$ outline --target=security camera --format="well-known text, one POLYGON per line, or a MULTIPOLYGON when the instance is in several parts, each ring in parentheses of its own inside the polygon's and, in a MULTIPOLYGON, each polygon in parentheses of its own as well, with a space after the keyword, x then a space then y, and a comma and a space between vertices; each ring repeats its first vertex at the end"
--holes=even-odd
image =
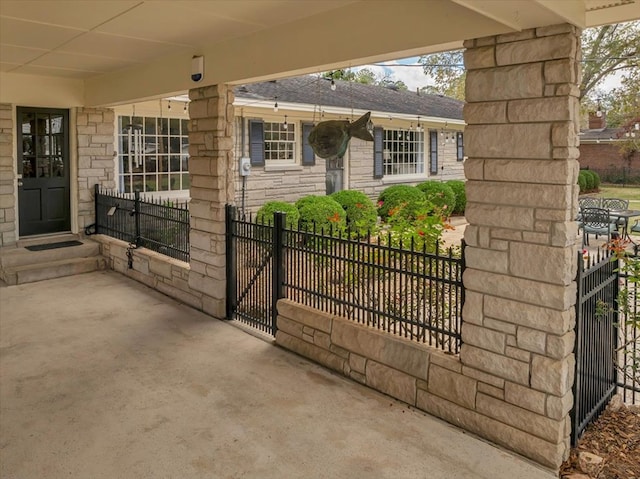
POLYGON ((195 82, 199 82, 203 79, 204 75, 204 60, 203 56, 193 56, 192 59, 191 80, 195 82))

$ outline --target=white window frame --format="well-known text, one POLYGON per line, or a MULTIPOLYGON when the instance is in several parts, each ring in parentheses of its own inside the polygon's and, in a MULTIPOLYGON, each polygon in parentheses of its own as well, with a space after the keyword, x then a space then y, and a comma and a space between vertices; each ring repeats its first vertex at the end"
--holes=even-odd
POLYGON ((424 136, 425 133, 413 130, 384 128, 383 133, 383 178, 425 176, 424 136))
POLYGON ((136 188, 141 192, 161 195, 172 192, 186 191, 190 189, 190 181, 188 171, 188 147, 189 143, 188 128, 188 119, 177 117, 162 117, 139 115, 118 115, 116 122, 118 152, 117 159, 117 183, 118 191, 125 193, 133 193, 136 188), (128 131, 126 124, 141 124, 141 128, 137 134, 128 131), (155 123, 155 133, 145 133, 145 127, 147 120, 155 123), (158 120, 167 121, 167 129, 166 133, 158 131, 158 120), (178 133, 172 133, 172 122, 178 121, 178 133), (155 189, 146 190, 148 182, 155 182, 155 189), (155 171, 147 171, 153 161, 155 161, 155 171), (134 153, 130 146, 135 143, 139 147, 134 153), (179 145, 178 151, 170 152, 171 148, 179 145), (141 178, 141 182, 135 182, 133 177, 141 178), (159 188, 166 182, 167 189, 159 188), (124 167, 125 161, 128 167, 126 172, 124 167), (171 167, 177 165, 177 169, 171 167))
POLYGON ((263 121, 264 157, 265 166, 274 165, 295 165, 299 164, 298 158, 300 155, 298 149, 298 129, 296 124, 288 122, 285 129, 285 123, 281 122, 277 122, 263 121))

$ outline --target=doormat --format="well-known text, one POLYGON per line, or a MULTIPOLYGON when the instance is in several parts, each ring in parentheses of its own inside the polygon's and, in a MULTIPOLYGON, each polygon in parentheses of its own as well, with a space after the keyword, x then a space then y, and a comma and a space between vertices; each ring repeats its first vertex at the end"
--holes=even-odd
POLYGON ((25 247, 25 249, 32 251, 39 251, 53 249, 69 247, 73 246, 82 245, 83 243, 79 241, 75 240, 70 240, 72 241, 68 241, 53 243, 34 245, 25 247))

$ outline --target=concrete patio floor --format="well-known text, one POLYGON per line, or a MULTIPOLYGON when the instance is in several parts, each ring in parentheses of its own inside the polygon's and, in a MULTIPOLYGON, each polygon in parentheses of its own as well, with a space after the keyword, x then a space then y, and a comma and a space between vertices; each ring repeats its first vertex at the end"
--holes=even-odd
POLYGON ((211 318, 116 273, 105 271, 23 285, 0 287, 0 477, 5 478, 137 478, 429 478, 540 479, 557 477, 552 473, 381 394, 335 374, 222 321, 211 318))

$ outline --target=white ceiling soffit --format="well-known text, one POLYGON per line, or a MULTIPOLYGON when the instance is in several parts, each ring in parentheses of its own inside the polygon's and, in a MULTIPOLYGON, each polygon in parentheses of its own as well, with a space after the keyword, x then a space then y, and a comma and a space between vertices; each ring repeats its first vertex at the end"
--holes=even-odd
POLYGON ((130 0, 0 0, 0 72, 84 80, 86 105, 104 105, 182 92, 194 87, 222 82, 237 83, 270 79, 416 55, 460 47, 462 40, 566 22, 582 27, 631 20, 640 18, 640 0, 182 0, 164 1, 130 0), (205 78, 196 85, 189 80, 192 55, 205 56, 205 78))

